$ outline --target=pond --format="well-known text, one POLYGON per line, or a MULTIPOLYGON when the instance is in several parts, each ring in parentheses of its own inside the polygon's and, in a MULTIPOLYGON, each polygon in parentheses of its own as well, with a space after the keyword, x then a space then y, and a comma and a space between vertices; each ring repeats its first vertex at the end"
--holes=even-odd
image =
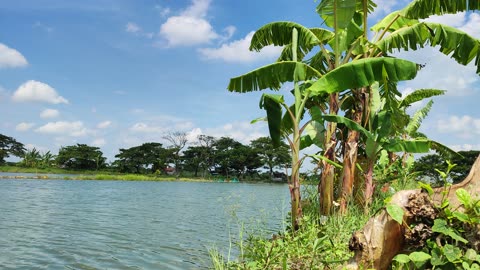
POLYGON ((206 268, 209 264, 208 249, 214 246, 227 254, 231 237, 239 237, 239 223, 255 224, 271 233, 281 229, 288 204, 288 188, 281 184, 207 183, 175 182, 84 181, 46 180, 0 180, 0 265, 5 269, 193 269, 206 268))

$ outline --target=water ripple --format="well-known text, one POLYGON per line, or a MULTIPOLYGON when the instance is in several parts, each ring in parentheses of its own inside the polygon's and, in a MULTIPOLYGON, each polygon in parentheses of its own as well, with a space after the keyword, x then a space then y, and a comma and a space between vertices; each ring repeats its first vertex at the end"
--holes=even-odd
POLYGON ((288 198, 287 187, 280 185, 262 185, 207 183, 161 182, 140 182, 37 180, 0 180, 0 256, 0 266, 4 269, 190 269, 205 268, 208 263, 208 248, 215 246, 228 251, 230 233, 235 237, 238 233, 237 221, 264 218, 267 222, 266 226, 273 231, 280 227, 282 217, 279 208, 284 207, 288 198))

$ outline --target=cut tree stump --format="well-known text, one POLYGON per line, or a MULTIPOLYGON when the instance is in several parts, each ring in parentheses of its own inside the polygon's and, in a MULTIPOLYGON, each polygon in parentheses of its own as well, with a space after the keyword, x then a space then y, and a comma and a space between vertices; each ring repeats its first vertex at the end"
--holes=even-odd
MULTIPOLYGON (((429 228, 420 224, 409 231, 409 234, 405 238, 405 228, 413 222, 418 224, 418 220, 424 218, 429 218, 433 219, 436 214, 436 209, 433 204, 437 205, 441 204, 443 187, 434 189, 434 194, 431 201, 428 195, 420 190, 405 190, 395 193, 392 197, 391 203, 396 204, 402 207, 404 211, 404 224, 401 225, 391 218, 384 208, 375 216, 370 219, 362 229, 354 233, 350 241, 350 248, 355 254, 347 266, 346 269, 374 269, 381 270, 388 269, 394 257, 407 248, 426 240, 429 235, 429 228)), ((473 198, 479 199, 480 189, 480 155, 473 165, 469 175, 461 182, 451 186, 450 190, 447 196, 451 207, 456 208, 461 206, 456 196, 456 190, 463 188, 469 192, 473 198)))

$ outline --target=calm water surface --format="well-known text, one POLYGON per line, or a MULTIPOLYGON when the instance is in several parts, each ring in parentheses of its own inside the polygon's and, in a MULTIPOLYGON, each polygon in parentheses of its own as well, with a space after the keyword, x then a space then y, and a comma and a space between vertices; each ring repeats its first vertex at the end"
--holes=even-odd
POLYGON ((204 268, 209 265, 208 248, 215 246, 227 252, 229 243, 229 234, 238 235, 238 220, 250 223, 269 220, 263 226, 272 232, 281 228, 288 200, 288 191, 286 185, 216 183, 158 182, 92 181, 33 180, 0 180, 0 269, 193 269, 204 268))

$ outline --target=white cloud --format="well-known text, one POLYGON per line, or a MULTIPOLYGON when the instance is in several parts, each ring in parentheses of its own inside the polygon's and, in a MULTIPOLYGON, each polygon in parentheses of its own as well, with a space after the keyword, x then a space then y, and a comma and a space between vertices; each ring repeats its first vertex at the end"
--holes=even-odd
POLYGON ((136 33, 141 31, 141 29, 137 24, 130 22, 128 22, 126 26, 125 31, 131 33, 136 33))
POLYGON ((206 128, 204 134, 216 137, 218 138, 223 136, 230 137, 244 144, 249 144, 253 140, 259 137, 268 136, 268 131, 266 123, 260 122, 253 124, 249 122, 235 122, 231 123, 228 123, 222 126, 213 128, 206 128))
POLYGON ((27 131, 29 130, 34 126, 36 125, 33 123, 22 122, 22 123, 17 124, 15 128, 15 130, 20 131, 27 131))
POLYGON ((222 60, 228 62, 243 62, 243 63, 256 61, 261 60, 269 59, 273 59, 279 56, 281 52, 282 48, 278 47, 269 46, 264 48, 259 52, 253 52, 249 50, 250 43, 253 36, 254 32, 250 32, 245 38, 239 40, 233 41, 230 43, 224 44, 219 48, 203 48, 199 49, 200 54, 207 59, 218 60, 222 60))
POLYGON ((156 126, 152 126, 148 124, 141 122, 137 123, 136 123, 129 128, 130 131, 138 133, 162 133, 166 131, 167 131, 167 129, 160 127, 156 126))
POLYGON ((476 13, 470 13, 468 19, 468 20, 464 25, 459 28, 461 30, 478 39, 479 37, 480 39, 480 26, 479 28, 480 22, 480 14, 476 13))
POLYGON ((98 147, 101 147, 105 145, 106 144, 106 140, 103 138, 98 138, 94 140, 91 143, 91 145, 98 147))
POLYGON ((377 0, 374 2, 378 5, 377 6, 374 11, 370 16, 373 18, 380 18, 390 13, 396 8, 399 6, 403 8, 407 2, 408 1, 402 0, 393 1, 391 0, 377 0))
POLYGON ((74 137, 79 137, 87 135, 88 131, 87 129, 81 121, 67 122, 69 121, 59 121, 57 122, 50 122, 36 129, 35 128, 35 132, 46 134, 64 135, 74 137))
POLYGON ((100 122, 97 126, 97 128, 101 129, 105 129, 111 126, 112 122, 110 121, 102 121, 104 122, 100 122))
POLYGON ((37 28, 47 32, 49 33, 53 32, 54 28, 43 23, 37 21, 33 26, 33 28, 37 28))
POLYGON ((28 63, 26 59, 21 53, 14 49, 10 48, 4 44, 0 43, 0 68, 7 68, 24 67, 28 65, 28 63))
POLYGON ((167 7, 168 8, 165 8, 159 5, 155 5, 155 9, 157 9, 158 10, 161 17, 166 17, 167 15, 171 13, 171 9, 167 7))
POLYGON ((467 151, 476 150, 480 150, 480 144, 463 144, 459 145, 452 145, 449 147, 456 151, 467 151))
POLYGON ((135 23, 131 22, 128 22, 125 28, 125 30, 126 32, 134 34, 138 36, 142 36, 150 39, 153 38, 154 34, 150 32, 147 32, 143 31, 143 29, 135 23))
POLYGON ((45 153, 49 151, 49 149, 45 147, 36 145, 34 144, 25 144, 25 148, 28 150, 32 150, 35 149, 40 152, 45 153))
POLYGON ((31 101, 34 102, 43 102, 55 104, 63 103, 68 104, 68 100, 58 94, 55 89, 47 84, 34 80, 30 80, 20 86, 14 93, 12 98, 14 101, 21 102, 31 101))
POLYGON ((203 134, 201 129, 199 128, 195 128, 191 130, 192 131, 187 132, 187 140, 190 142, 194 142, 196 141, 198 136, 203 134))
POLYGON ((456 116, 451 116, 446 119, 442 119, 438 120, 437 125, 437 131, 443 133, 449 133, 453 135, 463 139, 472 138, 476 136, 480 135, 480 118, 478 119, 472 117, 467 115, 465 115, 460 117, 456 116))
POLYGON ((192 4, 179 15, 175 16, 169 17, 166 22, 161 25, 160 30, 160 35, 165 38, 169 47, 182 46, 188 46, 208 43, 220 37, 214 30, 211 24, 204 18, 207 14, 207 13, 211 0, 192 0, 192 4))
POLYGON ((45 119, 48 118, 54 118, 59 116, 60 114, 58 110, 52 109, 45 109, 40 113, 40 117, 45 119))
POLYGON ((433 15, 424 20, 425 21, 435 23, 445 24, 454 27, 458 27, 462 26, 465 22, 466 17, 466 13, 464 12, 458 12, 460 13, 453 14, 437 15, 433 15))

